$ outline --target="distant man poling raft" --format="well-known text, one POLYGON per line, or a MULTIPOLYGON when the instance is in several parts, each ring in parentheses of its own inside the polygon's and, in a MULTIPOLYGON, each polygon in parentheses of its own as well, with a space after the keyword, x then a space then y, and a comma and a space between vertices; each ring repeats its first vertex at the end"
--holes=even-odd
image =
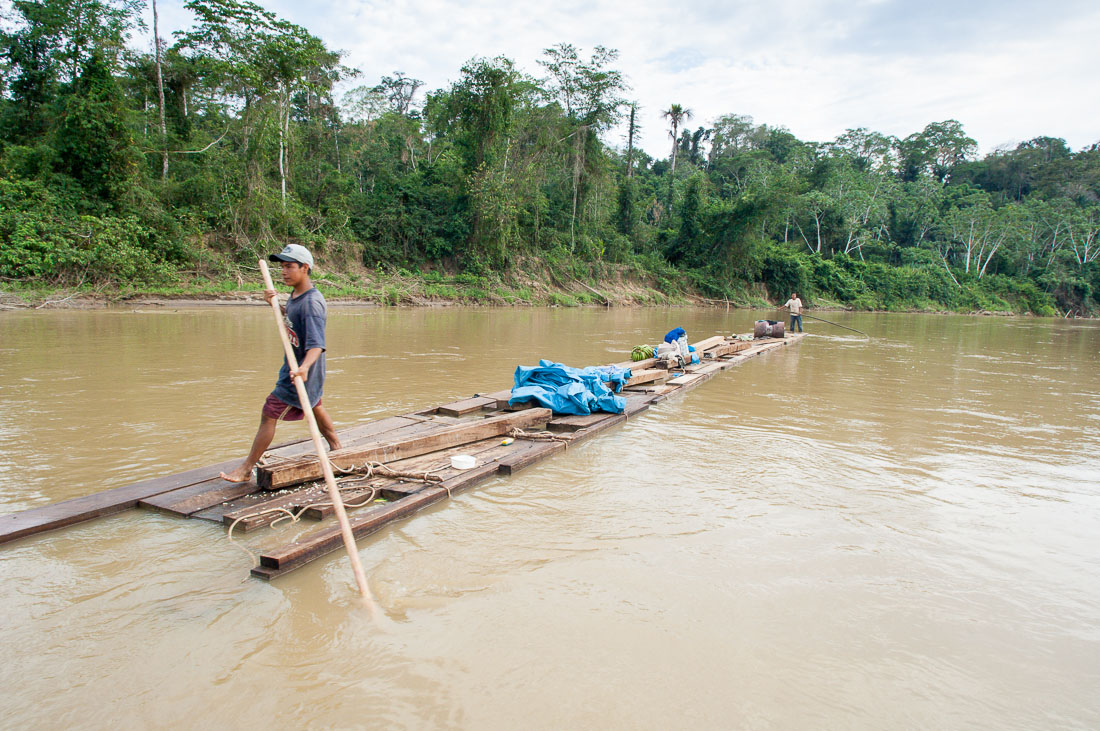
POLYGON ((807 315, 803 312, 804 306, 797 292, 792 292, 788 301, 779 307, 779 309, 787 309, 790 314, 790 323, 789 328, 790 332, 794 333, 796 324, 798 332, 803 332, 802 323, 802 317, 804 316, 810 319, 828 324, 857 333, 866 337, 870 338, 870 335, 862 331, 827 320, 818 317, 807 315))
POLYGON ((802 316, 803 304, 797 292, 792 292, 788 301, 779 309, 787 309, 790 314, 789 332, 794 333, 797 324, 797 332, 803 332, 802 323, 802 316))

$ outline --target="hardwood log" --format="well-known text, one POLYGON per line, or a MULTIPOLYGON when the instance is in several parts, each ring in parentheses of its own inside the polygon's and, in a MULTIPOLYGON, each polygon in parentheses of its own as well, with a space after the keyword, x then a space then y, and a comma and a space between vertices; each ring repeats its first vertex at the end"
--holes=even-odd
POLYGON ((497 403, 497 399, 486 396, 477 396, 437 407, 436 411, 440 414, 453 417, 461 416, 481 410, 485 408, 496 408, 497 403))
POLYGON ((659 394, 669 393, 676 390, 676 386, 667 384, 667 382, 663 383, 654 382, 654 383, 631 387, 623 390, 632 393, 659 394))
POLYGON ((627 414, 614 414, 603 420, 583 429, 573 432, 563 433, 562 437, 568 439, 570 446, 586 440, 604 431, 627 421, 627 414))
MULTIPOLYGON (((334 465, 347 469, 353 465, 371 461, 390 462, 488 438, 506 434, 514 428, 526 428, 545 424, 553 417, 550 409, 532 408, 520 412, 442 427, 426 434, 402 440, 384 441, 334 451, 327 454, 334 465)), ((257 468, 257 484, 264 489, 277 489, 317 479, 321 476, 321 466, 316 454, 301 457, 257 468)))
MULTIPOLYGON (((136 483, 11 514, 0 517, 0 544, 23 537, 117 513, 137 506, 141 503, 162 494, 207 482, 200 492, 214 487, 213 480, 223 471, 229 470, 240 464, 240 457, 232 460, 189 470, 180 473, 143 480, 136 483)), ((413 422, 401 417, 393 417, 337 431, 345 442, 407 426, 413 422)), ((284 456, 303 454, 313 447, 310 439, 283 442, 270 449, 269 454, 284 456)))
POLYGON ((624 394, 624 398, 626 402, 624 416, 629 418, 648 409, 653 400, 652 396, 648 394, 624 394))
MULTIPOLYGON (((218 477, 200 483, 147 498, 139 502, 140 507, 176 514, 188 517, 222 504, 260 491, 258 484, 252 480, 242 483, 228 483, 218 477)), ((346 437, 349 449, 359 444, 376 442, 380 437, 388 440, 407 439, 415 435, 428 433, 453 423, 449 420, 437 421, 428 419, 412 420, 408 417, 391 417, 355 430, 349 430, 346 437)), ((281 458, 286 456, 284 452, 276 451, 267 454, 281 458)), ((304 446, 298 453, 309 456, 304 446)))
POLYGON ((514 474, 558 452, 566 450, 566 442, 555 440, 524 440, 523 448, 518 450, 513 454, 498 460, 499 470, 502 474, 514 474))
POLYGON ((719 345, 706 351, 705 358, 716 358, 749 349, 752 343, 748 341, 736 341, 728 342, 723 345, 719 345))
POLYGON ((714 336, 692 344, 694 347, 696 352, 701 354, 703 351, 726 342, 725 336, 719 335, 718 336, 714 336))
POLYGON ((626 387, 657 381, 659 379, 668 377, 667 371, 655 368, 653 369, 648 369, 632 372, 632 376, 625 384, 626 387))
POLYGON ((667 383, 667 385, 682 386, 692 383, 700 379, 704 378, 704 374, 686 374, 670 379, 667 383))
MULTIPOLYGON (((431 487, 392 503, 371 507, 354 515, 350 521, 353 534, 358 538, 371 534, 390 522, 403 518, 497 474, 499 466, 495 461, 465 471, 436 487, 431 487)), ((260 565, 251 573, 259 578, 270 579, 340 548, 342 540, 338 526, 331 526, 312 533, 287 546, 263 553, 260 558, 260 565)))
POLYGON ((658 361, 658 358, 648 358, 638 361, 626 361, 610 364, 612 367, 616 367, 624 369, 639 370, 647 369, 655 366, 658 361))
POLYGON ((605 412, 596 412, 596 413, 585 415, 573 415, 559 416, 548 422, 546 427, 549 431, 558 432, 572 432, 588 428, 603 421, 619 415, 605 412))

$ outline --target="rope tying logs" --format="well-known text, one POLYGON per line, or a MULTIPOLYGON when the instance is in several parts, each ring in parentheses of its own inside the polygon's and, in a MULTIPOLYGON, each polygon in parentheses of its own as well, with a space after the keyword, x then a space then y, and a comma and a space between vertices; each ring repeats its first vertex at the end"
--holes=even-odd
MULTIPOLYGON (((417 480, 426 484, 441 483, 443 478, 431 473, 437 470, 425 472, 410 472, 395 470, 380 462, 368 462, 358 466, 352 465, 343 469, 332 462, 331 466, 334 473, 344 475, 355 475, 356 477, 337 480, 340 494, 354 494, 353 498, 343 501, 347 508, 357 508, 367 505, 376 499, 381 486, 369 486, 364 484, 376 477, 385 477, 417 480), (364 496, 357 495, 368 487, 370 492, 364 496)), ((253 567, 259 566, 259 560, 252 551, 234 540, 233 531, 239 522, 278 513, 284 514, 270 523, 271 528, 286 520, 296 524, 308 510, 315 508, 329 507, 333 505, 332 500, 323 500, 302 506, 296 511, 283 507, 274 507, 241 516, 234 520, 227 532, 229 542, 247 553, 251 559, 253 567)), ((449 487, 442 485, 448 491, 448 497, 453 496, 449 487)), ((315 488, 319 483, 312 483, 307 489, 315 488)))
POLYGON ((557 441, 563 443, 567 450, 571 439, 560 436, 551 432, 542 431, 538 432, 528 432, 519 427, 515 427, 509 432, 509 436, 518 439, 522 439, 534 441, 557 441))

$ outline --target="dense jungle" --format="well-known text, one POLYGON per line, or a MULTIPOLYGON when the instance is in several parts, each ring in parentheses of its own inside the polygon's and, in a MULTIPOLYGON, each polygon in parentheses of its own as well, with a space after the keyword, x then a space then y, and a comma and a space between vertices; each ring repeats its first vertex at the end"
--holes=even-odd
POLYGON ((216 295, 259 288, 255 257, 290 241, 311 247, 320 260, 316 279, 327 294, 387 303, 449 301, 523 304, 650 303, 709 300, 744 305, 781 301, 796 289, 809 304, 859 309, 1031 313, 1044 316, 1090 316, 1100 310, 1100 143, 1074 151, 1060 138, 1040 137, 983 156, 958 120, 935 121, 901 139, 858 127, 824 142, 800 140, 787 130, 733 112, 712 120, 695 120, 689 99, 647 101, 659 109, 669 137, 668 157, 656 159, 637 146, 641 105, 613 48, 579 49, 565 42, 544 50, 536 68, 522 69, 506 57, 472 57, 445 88, 432 89, 398 70, 375 78, 341 64, 341 55, 308 31, 247 0, 190 0, 193 25, 166 38, 140 19, 146 4, 130 0, 18 0, 0 5, 0 291, 34 301, 61 292, 111 298, 137 294, 216 295))

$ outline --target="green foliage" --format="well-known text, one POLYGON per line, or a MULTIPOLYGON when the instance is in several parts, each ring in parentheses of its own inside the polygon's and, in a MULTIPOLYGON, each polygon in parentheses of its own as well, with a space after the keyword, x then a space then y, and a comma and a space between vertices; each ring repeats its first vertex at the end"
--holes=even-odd
POLYGON ((592 288, 579 295, 550 295, 563 307, 598 301, 612 263, 652 289, 643 296, 661 302, 694 294, 748 302, 764 288, 776 300, 792 292, 857 308, 1025 311, 1041 315, 1100 311, 1100 146, 1074 152, 1059 138, 1040 137, 980 159, 960 122, 946 119, 899 140, 861 127, 819 144, 733 113, 692 129, 685 104, 664 107, 672 145, 663 161, 634 148, 636 102, 626 151, 611 146, 608 135, 626 108, 627 85, 615 50, 597 46, 588 54, 566 42, 547 48, 538 63, 547 78, 535 79, 504 57, 470 59, 454 82, 421 96, 423 82, 396 71, 336 98, 337 83, 358 74, 311 32, 248 0, 187 0, 193 18, 160 57, 125 50, 143 7, 134 0, 15 0, 0 39, 0 277, 65 284, 173 287, 185 269, 220 277, 287 240, 308 244, 334 268, 359 263, 396 279, 371 291, 345 279, 329 283, 393 304, 421 296, 483 302, 533 301, 535 294, 506 286, 519 266, 550 274, 549 286, 592 288), (164 110, 159 109, 158 76, 164 78, 164 110))
POLYGON ((135 183, 139 159, 127 121, 128 113, 124 106, 121 90, 102 57, 97 53, 88 58, 73 88, 73 93, 58 100, 60 120, 53 145, 58 155, 58 168, 78 182, 91 198, 114 202, 122 201, 135 183))
MULTIPOLYGON (((805 256, 779 244, 769 244, 765 249, 762 259, 761 277, 772 299, 784 299, 792 292, 806 293, 810 275, 805 260, 805 256)), ((804 301, 809 302, 808 296, 804 301)))
POLYGON ((33 182, 0 180, 0 237, 5 243, 0 249, 0 276, 18 279, 29 278, 42 279, 64 285, 101 284, 112 282, 156 283, 168 280, 173 272, 159 249, 154 232, 133 216, 72 216, 48 190, 33 182))

